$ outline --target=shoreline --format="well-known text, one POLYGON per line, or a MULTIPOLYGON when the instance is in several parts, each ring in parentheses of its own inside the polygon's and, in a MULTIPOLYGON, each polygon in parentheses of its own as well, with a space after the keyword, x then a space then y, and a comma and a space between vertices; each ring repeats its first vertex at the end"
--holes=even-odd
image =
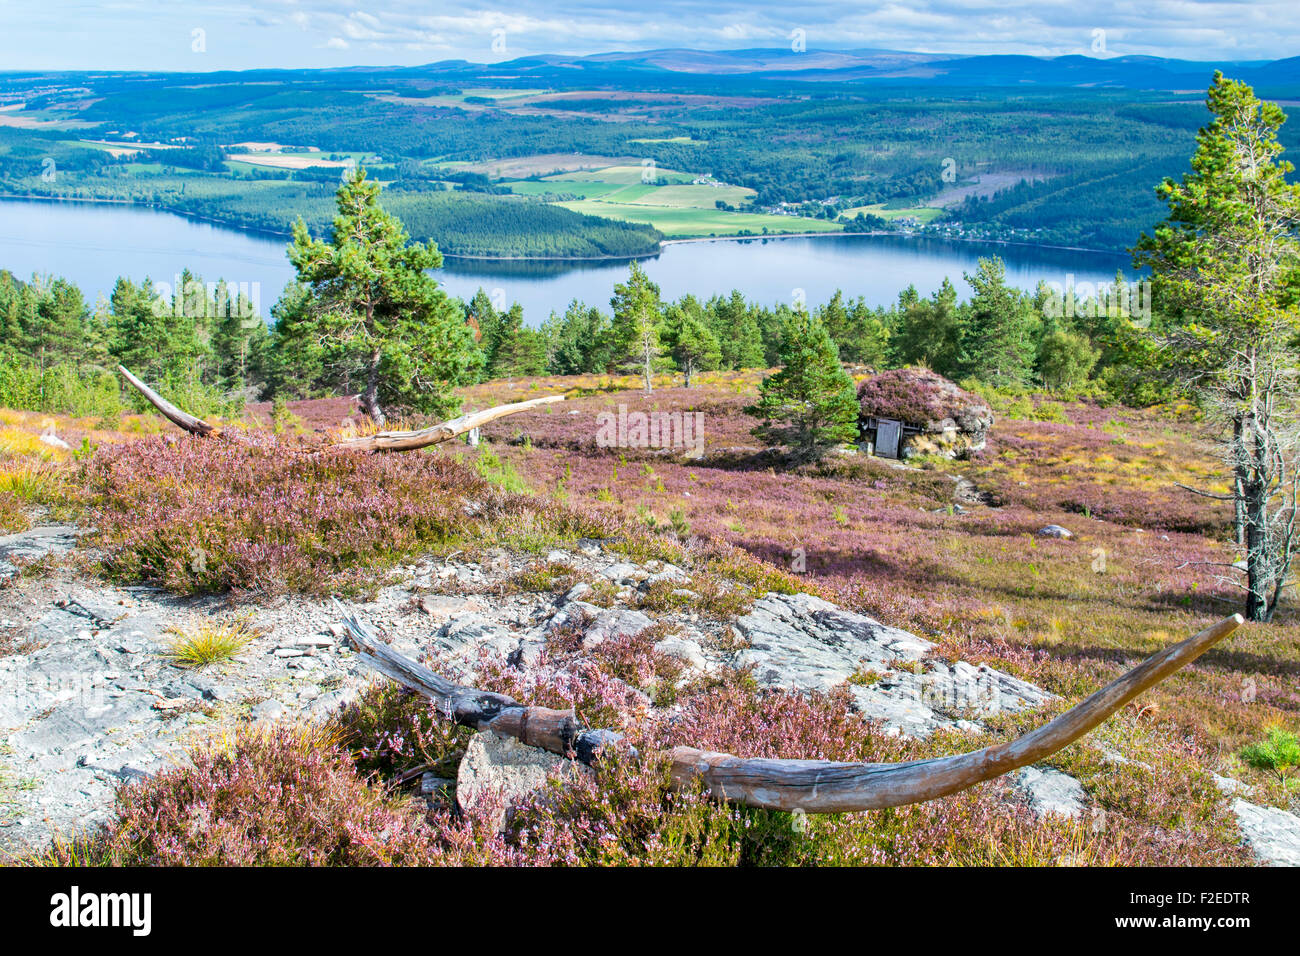
MULTIPOLYGON (((735 242, 814 238, 889 237, 959 243, 977 243, 1111 256, 1120 259, 1126 258, 1129 252, 1016 240, 935 235, 914 231, 873 230, 866 232, 852 232, 842 230, 746 235, 686 237, 661 240, 657 251, 627 255, 583 256, 495 256, 452 253, 439 250, 443 258, 474 262, 629 262, 658 257, 666 246, 715 242, 735 242)), ((217 218, 176 210, 160 204, 126 199, 71 197, 0 193, 0 200, 117 205, 149 209, 236 232, 278 239, 292 238, 292 233, 241 225, 217 218)))

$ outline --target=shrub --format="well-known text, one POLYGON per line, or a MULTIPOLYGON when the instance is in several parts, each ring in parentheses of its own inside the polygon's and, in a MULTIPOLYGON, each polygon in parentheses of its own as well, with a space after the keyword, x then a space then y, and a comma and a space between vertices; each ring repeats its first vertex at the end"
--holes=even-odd
POLYGON ((192 751, 189 763, 118 791, 116 818, 102 839, 97 859, 110 865, 334 865, 367 866, 429 862, 433 856, 430 831, 417 815, 401 808, 381 791, 369 786, 349 763, 345 753, 321 735, 318 728, 284 725, 269 729, 246 725, 227 739, 207 743, 192 751))
POLYGON ((1243 760, 1252 767, 1274 773, 1284 782, 1291 771, 1300 764, 1300 739, 1297 735, 1274 727, 1263 741, 1247 745, 1241 749, 1240 754, 1243 760))
POLYGON ((242 442, 184 439, 173 442, 152 438, 101 449, 80 467, 81 488, 90 501, 105 571, 118 582, 154 581, 178 593, 237 591, 264 594, 358 592, 374 586, 393 565, 459 541, 512 540, 526 547, 542 547, 567 535, 605 537, 613 530, 613 521, 495 488, 464 465, 436 454, 367 455, 336 448, 312 450, 258 436, 242 442))

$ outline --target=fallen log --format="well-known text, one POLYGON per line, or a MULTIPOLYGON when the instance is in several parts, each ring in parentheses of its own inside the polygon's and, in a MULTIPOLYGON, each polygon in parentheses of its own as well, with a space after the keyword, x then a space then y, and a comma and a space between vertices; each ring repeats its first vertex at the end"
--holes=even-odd
MULTIPOLYGON (((741 757, 680 746, 671 751, 671 780, 678 790, 700 781, 710 793, 731 802, 756 807, 819 813, 862 811, 923 802, 964 790, 1045 758, 1085 735, 1138 695, 1190 663, 1239 627, 1244 619, 1236 614, 1157 654, 1048 723, 1011 742, 953 756, 898 763, 870 763, 741 757)), ((435 701, 451 720, 591 764, 603 749, 623 738, 617 732, 579 728, 572 712, 528 706, 509 697, 454 684, 385 645, 367 625, 336 601, 351 643, 383 674, 435 701)))
POLYGON ((563 755, 573 754, 584 763, 593 763, 602 748, 621 740, 622 735, 612 731, 580 728, 572 710, 563 711, 523 704, 508 696, 454 684, 420 664, 405 657, 380 640, 370 627, 334 599, 334 603, 341 616, 351 642, 381 673, 431 699, 448 718, 461 725, 496 732, 499 736, 515 738, 525 744, 563 755))
MULTIPOLYGON (((363 451, 400 451, 415 450, 444 442, 495 420, 546 404, 563 401, 565 396, 554 395, 497 406, 477 412, 467 413, 456 418, 418 430, 381 432, 371 435, 348 438, 330 443, 334 446, 363 451)), ((166 418, 184 430, 199 437, 230 436, 213 425, 185 412, 161 396, 123 366, 117 368, 131 384, 166 418)))
POLYGON ((408 431, 389 431, 343 439, 336 443, 338 446, 365 451, 398 451, 415 450, 444 442, 495 420, 546 404, 563 401, 564 395, 552 395, 524 401, 497 406, 477 412, 471 412, 441 423, 418 430, 408 431))

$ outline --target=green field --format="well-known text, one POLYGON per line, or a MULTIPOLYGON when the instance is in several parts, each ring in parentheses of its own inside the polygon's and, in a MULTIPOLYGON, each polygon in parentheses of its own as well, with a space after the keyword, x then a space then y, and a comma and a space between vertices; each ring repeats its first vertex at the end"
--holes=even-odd
POLYGON ((876 204, 854 207, 846 210, 841 214, 846 218, 852 218, 861 213, 878 216, 890 222, 903 218, 911 217, 916 219, 923 225, 928 224, 942 217, 946 211, 939 207, 921 206, 898 208, 887 208, 888 204, 876 204))
POLYGON ((650 224, 671 238, 736 235, 744 232, 760 234, 766 229, 768 233, 811 232, 842 232, 842 224, 823 220, 755 213, 738 213, 712 209, 671 207, 589 200, 557 203, 564 207, 584 214, 641 223, 650 224))
MULTIPOLYGON (((617 165, 594 170, 576 170, 545 177, 543 181, 568 182, 596 182, 629 185, 638 185, 643 183, 643 167, 630 165, 617 165)), ((676 184, 690 184, 695 176, 689 173, 657 167, 654 171, 654 176, 676 184)))

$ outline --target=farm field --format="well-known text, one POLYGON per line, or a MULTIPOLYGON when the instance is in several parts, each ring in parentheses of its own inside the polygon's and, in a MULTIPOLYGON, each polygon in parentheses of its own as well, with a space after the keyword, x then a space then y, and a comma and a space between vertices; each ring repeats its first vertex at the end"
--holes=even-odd
POLYGON ((651 225, 670 238, 737 235, 743 233, 782 232, 837 232, 843 230, 843 225, 832 221, 757 213, 742 213, 703 208, 687 208, 652 205, 648 203, 625 204, 593 199, 574 202, 561 202, 556 204, 583 214, 601 216, 651 225))

